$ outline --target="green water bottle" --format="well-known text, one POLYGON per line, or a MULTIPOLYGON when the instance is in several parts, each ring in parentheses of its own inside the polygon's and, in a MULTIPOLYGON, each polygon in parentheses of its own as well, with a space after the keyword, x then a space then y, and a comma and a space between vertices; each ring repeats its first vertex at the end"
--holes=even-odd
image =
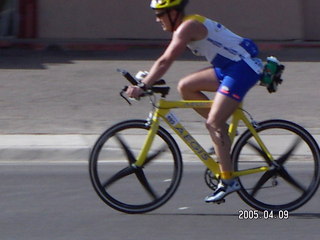
POLYGON ((274 76, 277 71, 278 67, 280 63, 276 57, 271 56, 267 58, 267 62, 265 66, 264 65, 263 77, 261 81, 263 85, 267 85, 271 84, 274 76))

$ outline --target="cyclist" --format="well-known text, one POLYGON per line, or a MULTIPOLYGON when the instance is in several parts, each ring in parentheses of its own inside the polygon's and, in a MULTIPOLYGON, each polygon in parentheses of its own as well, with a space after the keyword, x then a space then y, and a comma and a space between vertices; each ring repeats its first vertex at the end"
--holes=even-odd
POLYGON ((164 75, 172 64, 183 51, 188 47, 195 55, 204 56, 212 66, 193 73, 180 80, 178 84, 178 90, 184 100, 208 100, 208 97, 202 91, 215 92, 214 103, 210 109, 195 109, 198 113, 206 119, 206 126, 211 136, 216 154, 219 159, 221 171, 221 179, 216 190, 209 196, 205 198, 205 202, 217 202, 223 199, 227 195, 240 189, 240 185, 237 180, 232 175, 233 170, 230 153, 231 144, 228 135, 228 131, 226 122, 239 105, 250 88, 255 85, 259 79, 262 72, 262 64, 260 59, 256 58, 258 54, 258 48, 251 40, 240 37, 229 30, 219 23, 199 15, 185 15, 184 9, 189 0, 152 0, 150 6, 155 11, 156 21, 160 23, 164 31, 173 32, 171 41, 163 54, 155 62, 149 71, 149 73, 138 86, 130 86, 127 91, 129 97, 137 98, 147 89, 151 86, 164 75))

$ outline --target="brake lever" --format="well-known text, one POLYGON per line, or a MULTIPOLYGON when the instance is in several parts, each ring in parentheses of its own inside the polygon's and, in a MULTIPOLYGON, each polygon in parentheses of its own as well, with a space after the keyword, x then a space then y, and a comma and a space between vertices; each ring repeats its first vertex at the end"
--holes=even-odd
MULTIPOLYGON (((129 86, 126 86, 121 90, 120 95, 121 97, 126 100, 126 101, 129 105, 133 105, 132 104, 130 101, 130 100, 134 101, 138 101, 140 100, 140 96, 139 98, 129 98, 129 99, 125 96, 124 92, 125 93, 128 87, 129 86)), ((146 95, 144 94, 142 95, 141 96, 141 97, 146 95)))
POLYGON ((132 105, 132 103, 128 100, 124 94, 126 91, 128 87, 129 86, 126 86, 121 90, 120 95, 129 105, 132 105))

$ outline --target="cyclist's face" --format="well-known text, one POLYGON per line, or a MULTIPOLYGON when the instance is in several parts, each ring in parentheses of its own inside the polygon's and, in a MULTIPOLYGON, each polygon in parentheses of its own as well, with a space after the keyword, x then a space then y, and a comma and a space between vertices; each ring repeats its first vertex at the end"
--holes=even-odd
POLYGON ((171 27, 172 29, 171 23, 169 17, 168 13, 169 14, 171 14, 171 11, 169 12, 165 10, 156 10, 155 13, 156 17, 156 21, 160 23, 162 27, 162 28, 164 31, 168 31, 170 32, 172 31, 171 27))

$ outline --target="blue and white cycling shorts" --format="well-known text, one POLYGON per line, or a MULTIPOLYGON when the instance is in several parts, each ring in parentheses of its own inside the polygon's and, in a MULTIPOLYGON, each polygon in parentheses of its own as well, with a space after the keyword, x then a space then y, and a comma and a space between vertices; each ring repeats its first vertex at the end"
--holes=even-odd
POLYGON ((252 68, 244 61, 242 60, 238 62, 234 62, 226 67, 222 69, 223 68, 214 67, 215 72, 220 84, 219 88, 217 92, 230 97, 235 100, 241 102, 248 91, 257 83, 260 78, 259 74, 252 70, 252 68))

